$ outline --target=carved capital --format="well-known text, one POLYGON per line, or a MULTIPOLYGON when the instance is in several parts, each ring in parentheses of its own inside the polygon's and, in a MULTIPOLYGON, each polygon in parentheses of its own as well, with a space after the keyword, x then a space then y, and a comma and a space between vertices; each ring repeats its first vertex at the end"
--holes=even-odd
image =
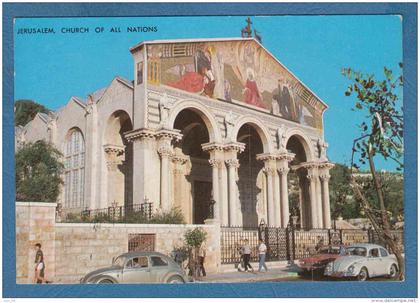
POLYGON ((182 139, 182 135, 181 135, 179 130, 173 129, 167 129, 163 128, 155 132, 155 137, 159 140, 166 140, 172 142, 172 140, 176 141, 180 141, 182 139))
POLYGON ((277 159, 277 155, 276 154, 268 153, 264 153, 260 154, 257 154, 256 157, 257 160, 264 161, 276 160, 277 159))
POLYGON ((245 144, 240 142, 232 142, 225 145, 224 146, 224 151, 235 151, 239 153, 243 152, 245 149, 245 144))
POLYGON ((276 173, 276 169, 271 167, 265 167, 262 169, 264 173, 268 176, 274 176, 276 173))
POLYGON ((175 165, 182 165, 186 163, 189 159, 189 157, 181 155, 177 155, 176 154, 172 155, 172 160, 175 165))
POLYGON ((314 173, 310 173, 306 176, 307 178, 310 182, 315 182, 317 180, 318 176, 318 175, 314 173))
POLYGON ((278 168, 278 171, 280 175, 287 175, 289 173, 290 169, 287 167, 280 167, 282 168, 278 168))
POLYGON ((128 142, 133 142, 137 140, 154 140, 155 138, 155 131, 149 129, 141 128, 142 129, 138 129, 130 131, 124 133, 124 135, 128 142))
POLYGON ((239 161, 236 159, 230 159, 226 160, 226 163, 228 167, 233 167, 237 169, 238 167, 239 169, 239 161))
POLYGON ((223 160, 219 159, 210 159, 209 162, 212 167, 215 167, 220 169, 220 167, 221 169, 224 162, 223 160))
POLYGON ((322 174, 321 173, 320 178, 323 182, 328 182, 331 176, 328 174, 322 174))
POLYGON ((161 158, 168 157, 168 158, 172 156, 173 154, 172 148, 169 146, 163 145, 165 146, 162 146, 158 148, 158 152, 161 157, 161 158))

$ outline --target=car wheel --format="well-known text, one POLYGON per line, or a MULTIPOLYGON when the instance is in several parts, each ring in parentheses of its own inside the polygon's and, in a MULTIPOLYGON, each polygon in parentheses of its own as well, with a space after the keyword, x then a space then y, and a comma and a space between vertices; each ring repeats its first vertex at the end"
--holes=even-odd
POLYGON ((168 279, 167 283, 172 284, 181 284, 185 283, 183 279, 181 277, 177 276, 172 276, 172 277, 168 279))
POLYGON ((390 269, 389 276, 389 278, 393 279, 397 277, 398 274, 398 270, 396 265, 394 264, 393 263, 390 269))
POLYGON ((98 284, 113 284, 113 282, 112 281, 108 279, 105 279, 100 281, 99 280, 98 284))
POLYGON ((367 280, 369 276, 368 277, 368 272, 366 268, 364 266, 360 271, 357 277, 357 280, 360 281, 365 281, 367 280))

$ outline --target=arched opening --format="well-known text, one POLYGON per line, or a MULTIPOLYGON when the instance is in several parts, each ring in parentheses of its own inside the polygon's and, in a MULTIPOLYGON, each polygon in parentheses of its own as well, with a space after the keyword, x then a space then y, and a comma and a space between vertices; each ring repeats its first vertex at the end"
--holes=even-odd
POLYGON ((64 181, 64 208, 69 209, 77 209, 85 207, 84 191, 85 181, 85 141, 80 129, 76 128, 71 128, 68 132, 65 139, 64 156, 65 160, 64 181))
POLYGON ((260 136, 254 126, 250 124, 245 124, 239 129, 236 141, 246 144, 243 152, 238 155, 239 164, 238 175, 239 179, 238 184, 239 198, 242 215, 242 226, 246 227, 257 226, 261 218, 265 217, 266 211, 263 187, 265 183, 263 176, 262 169, 264 165, 262 161, 256 161, 257 154, 263 153, 263 144, 260 136))
POLYGON ((299 164, 306 162, 308 158, 302 141, 305 140, 297 135, 292 135, 289 139, 286 146, 287 150, 296 155, 290 165, 291 168, 288 177, 289 203, 289 207, 290 213, 294 216, 298 216, 298 220, 297 223, 298 227, 306 229, 310 228, 310 200, 309 181, 307 177, 308 173, 307 169, 303 167, 299 167, 299 164))
POLYGON ((106 157, 108 171, 108 204, 109 206, 114 203, 120 206, 125 206, 129 207, 133 205, 133 200, 132 196, 133 188, 133 145, 125 139, 124 133, 133 129, 131 120, 128 114, 124 111, 120 110, 113 113, 108 119, 105 132, 104 149, 106 157))
POLYGON ((174 176, 174 205, 182 209, 187 221, 194 224, 203 224, 205 219, 209 218, 209 203, 212 198, 212 171, 209 162, 209 154, 202 149, 201 145, 209 142, 209 132, 203 119, 199 114, 190 109, 183 109, 176 117, 174 123, 174 128, 180 130, 183 136, 181 141, 176 143, 174 149, 175 155, 183 157, 186 159, 184 164, 178 163, 173 163, 179 167, 174 170, 182 173, 174 176))

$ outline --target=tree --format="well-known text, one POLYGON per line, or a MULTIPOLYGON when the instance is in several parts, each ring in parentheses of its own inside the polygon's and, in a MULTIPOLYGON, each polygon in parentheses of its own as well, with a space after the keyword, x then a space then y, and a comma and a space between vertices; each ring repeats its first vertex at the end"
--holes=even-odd
POLYGON ((35 117, 37 113, 41 112, 42 113, 49 113, 49 111, 46 107, 31 100, 17 100, 15 103, 15 126, 19 125, 23 126, 27 124, 29 122, 35 117))
POLYGON ((350 67, 343 69, 341 73, 352 81, 345 93, 346 96, 356 95, 355 109, 366 115, 365 120, 359 125, 362 135, 354 140, 352 152, 352 169, 360 167, 356 162, 363 165, 368 163, 374 187, 379 208, 375 209, 371 202, 367 199, 362 187, 353 175, 350 180, 351 184, 356 196, 360 203, 364 212, 371 222, 380 239, 388 245, 396 256, 400 270, 399 278, 404 279, 404 261, 399 248, 391 233, 390 227, 389 216, 386 206, 381 177, 377 172, 375 164, 375 157, 381 156, 385 159, 391 159, 398 165, 397 170, 401 171, 403 167, 402 157, 403 153, 403 120, 402 105, 399 104, 403 83, 402 75, 394 76, 391 70, 384 67, 385 80, 377 80, 374 76, 353 71, 350 67), (358 159, 354 160, 357 155, 358 159))
POLYGON ((189 259, 189 264, 188 266, 190 271, 195 279, 197 277, 198 259, 198 251, 203 242, 206 240, 207 234, 202 228, 196 228, 194 229, 186 232, 184 236, 185 243, 188 251, 189 259))
POLYGON ((29 201, 56 202, 57 198, 60 193, 60 185, 63 183, 61 177, 64 167, 60 160, 62 154, 50 144, 44 141, 36 141, 38 142, 25 144, 15 155, 16 163, 16 199, 19 201, 29 201))

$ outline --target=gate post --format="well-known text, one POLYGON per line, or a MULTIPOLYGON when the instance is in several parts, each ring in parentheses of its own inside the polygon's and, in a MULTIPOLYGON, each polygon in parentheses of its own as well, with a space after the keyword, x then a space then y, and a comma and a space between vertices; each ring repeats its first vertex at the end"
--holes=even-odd
POLYGON ((291 260, 290 247, 290 240, 289 238, 290 234, 289 225, 287 225, 286 228, 286 258, 288 262, 289 260, 289 264, 291 260))
POLYGON ((331 231, 332 230, 328 229, 328 245, 331 245, 332 243, 331 235, 331 231))
POLYGON ((340 240, 340 244, 343 244, 343 240, 342 229, 339 229, 340 240))
POLYGON ((267 260, 271 260, 271 249, 269 241, 269 228, 267 225, 265 228, 265 235, 264 233, 265 238, 264 241, 267 247, 267 260))

